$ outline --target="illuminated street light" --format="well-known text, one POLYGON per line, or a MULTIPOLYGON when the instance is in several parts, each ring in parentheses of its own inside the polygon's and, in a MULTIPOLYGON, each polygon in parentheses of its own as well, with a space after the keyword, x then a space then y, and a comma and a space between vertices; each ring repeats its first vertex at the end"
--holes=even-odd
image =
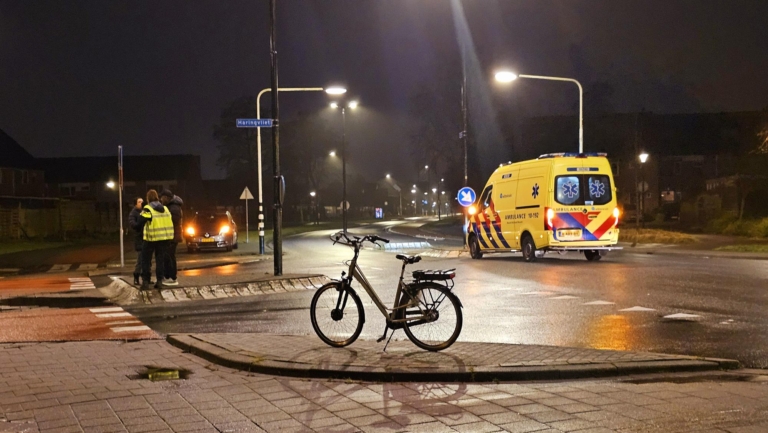
POLYGON ((110 189, 114 189, 115 187, 115 182, 113 181, 108 181, 106 184, 106 186, 110 189))
POLYGON ((415 194, 416 193, 416 189, 412 189, 411 192, 415 194))
POLYGON ((329 154, 329 156, 334 157, 336 156, 336 152, 335 151, 331 151, 329 154))
POLYGON ((571 78, 548 76, 527 75, 523 74, 518 75, 510 71, 498 71, 495 75, 496 81, 503 83, 509 83, 519 78, 537 79, 555 81, 566 81, 575 83, 579 90, 579 153, 583 153, 583 89, 579 81, 571 78))
POLYGON ((649 156, 647 153, 644 152, 639 155, 639 159, 641 163, 645 163, 647 160, 649 156))
POLYGON ((513 81, 517 79, 518 75, 510 71, 500 71, 495 74, 495 79, 500 82, 504 83, 508 83, 513 81))
POLYGON ((334 109, 338 108, 338 103, 334 102, 332 102, 331 104, 330 102, 330 106, 333 110, 334 109))
POLYGON ((348 103, 348 107, 351 109, 353 109, 357 108, 358 104, 358 102, 356 101, 351 101, 348 103))
POLYGON ((430 167, 427 165, 426 164, 424 168, 427 169, 430 167))
POLYGON ((317 196, 316 195, 316 193, 317 192, 314 191, 310 192, 310 196, 313 197, 317 196))
POLYGON ((325 89, 325 92, 330 95, 341 95, 347 92, 347 89, 342 87, 334 86, 325 89))
POLYGON ((435 193, 437 192, 437 188, 432 188, 432 192, 435 193))
POLYGON ((388 179, 391 178, 390 174, 386 174, 386 178, 388 179))

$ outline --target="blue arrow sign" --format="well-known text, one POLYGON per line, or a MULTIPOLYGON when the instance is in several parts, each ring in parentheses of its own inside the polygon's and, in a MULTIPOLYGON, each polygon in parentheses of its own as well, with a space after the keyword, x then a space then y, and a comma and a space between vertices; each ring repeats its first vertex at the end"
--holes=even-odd
POLYGON ((268 128, 273 126, 273 119, 236 119, 236 126, 239 128, 255 128, 264 127, 268 128))
POLYGON ((460 205, 467 207, 473 204, 476 198, 476 194, 472 188, 468 187, 464 187, 458 191, 457 199, 460 205))

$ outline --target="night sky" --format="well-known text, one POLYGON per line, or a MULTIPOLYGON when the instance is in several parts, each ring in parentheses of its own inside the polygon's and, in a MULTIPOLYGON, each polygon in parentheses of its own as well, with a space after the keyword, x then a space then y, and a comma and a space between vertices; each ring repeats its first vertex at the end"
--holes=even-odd
MULTIPOLYGON (((130 1, 0 0, 0 127, 36 156, 110 155, 122 144, 129 154, 191 153, 203 155, 204 178, 221 178, 212 131, 222 109, 231 101, 269 87, 268 0, 134 0, 130 1)), ((609 102, 613 112, 644 110, 660 113, 758 110, 768 106, 768 2, 757 0, 499 0, 463 0, 465 14, 478 62, 470 66, 472 94, 516 104, 528 115, 575 113, 576 90, 564 85, 529 81, 501 89, 490 81, 494 69, 503 65, 521 73, 575 77, 583 82, 607 81, 614 90, 609 102)), ((278 42, 281 87, 323 86, 337 82, 345 84, 367 110, 366 125, 356 125, 350 144, 358 147, 351 160, 360 170, 393 168, 395 175, 407 176, 407 142, 409 134, 408 96, 431 78, 457 75, 460 57, 451 0, 278 0, 278 42)), ((280 95, 283 120, 301 111, 324 110, 329 98, 321 94, 280 95)), ((476 111, 491 119, 493 109, 476 111)))

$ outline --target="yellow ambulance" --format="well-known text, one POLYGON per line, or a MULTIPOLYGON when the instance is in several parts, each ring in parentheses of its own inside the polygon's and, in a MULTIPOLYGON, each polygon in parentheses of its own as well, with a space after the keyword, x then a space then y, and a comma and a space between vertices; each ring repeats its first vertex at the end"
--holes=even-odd
POLYGON ((536 159, 499 166, 491 176, 475 203, 468 208, 468 224, 465 228, 467 244, 472 258, 479 259, 487 252, 522 252, 524 259, 530 263, 550 251, 563 252, 572 251, 583 252, 587 260, 597 261, 608 251, 617 249, 619 212, 611 167, 604 153, 558 153, 543 155, 536 159))

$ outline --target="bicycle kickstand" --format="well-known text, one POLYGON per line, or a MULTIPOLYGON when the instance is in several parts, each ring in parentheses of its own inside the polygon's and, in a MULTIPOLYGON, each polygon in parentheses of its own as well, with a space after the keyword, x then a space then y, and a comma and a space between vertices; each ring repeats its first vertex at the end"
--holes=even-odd
MULTIPOLYGON (((388 324, 385 327, 384 334, 378 340, 377 338, 377 343, 382 341, 387 338, 387 332, 390 328, 388 324)), ((382 351, 385 352, 387 347, 391 340, 394 334, 395 330, 396 329, 392 329, 392 331, 382 351)))

